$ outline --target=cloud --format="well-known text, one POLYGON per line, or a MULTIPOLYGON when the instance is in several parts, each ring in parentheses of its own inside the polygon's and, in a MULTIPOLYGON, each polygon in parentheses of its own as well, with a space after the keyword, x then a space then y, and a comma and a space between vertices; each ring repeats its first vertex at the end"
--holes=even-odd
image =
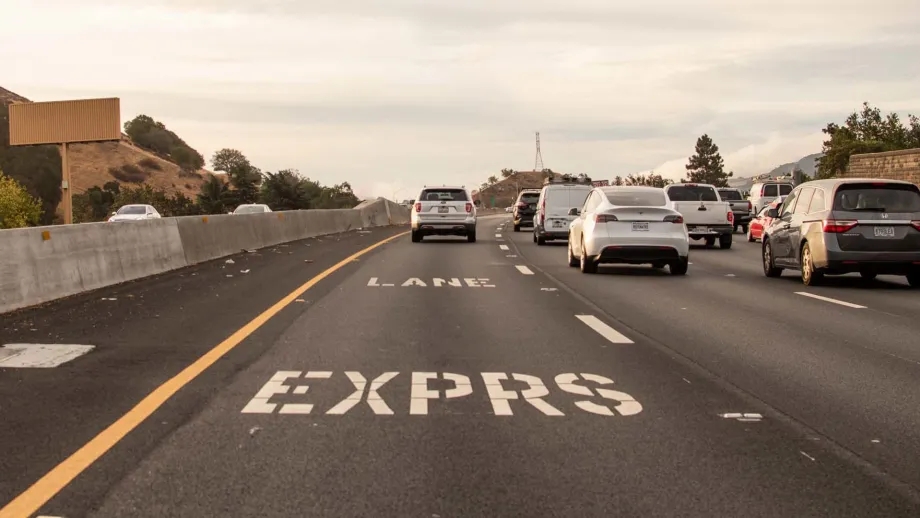
POLYGON ((839 121, 867 100, 885 111, 920 112, 919 12, 913 0, 877 0, 870 9, 837 0, 655 1, 631 4, 606 0, 433 2, 426 0, 335 0, 246 2, 242 0, 127 0, 114 4, 57 0, 8 0, 11 17, 0 36, 0 57, 6 68, 3 86, 35 100, 118 95, 122 99, 123 119, 144 112, 162 121, 207 156, 222 147, 238 148, 265 170, 293 167, 322 182, 349 181, 360 193, 409 197, 426 182, 477 184, 504 167, 528 170, 534 164, 534 131, 541 131, 545 165, 558 171, 585 172, 600 178, 653 169, 679 176, 698 136, 706 132, 719 144, 728 167, 740 174, 756 173, 820 150, 820 129, 830 121, 839 121))

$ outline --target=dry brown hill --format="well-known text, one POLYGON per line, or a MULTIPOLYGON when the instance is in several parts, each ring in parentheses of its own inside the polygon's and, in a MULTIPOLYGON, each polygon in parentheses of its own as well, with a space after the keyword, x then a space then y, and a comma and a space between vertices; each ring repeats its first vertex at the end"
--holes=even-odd
MULTIPOLYGON (((201 186, 213 172, 202 169, 196 172, 183 172, 180 167, 171 161, 136 146, 124 133, 120 142, 72 144, 69 149, 69 155, 74 194, 78 194, 93 186, 103 186, 106 182, 115 181, 124 186, 135 186, 148 183, 151 187, 165 190, 169 195, 181 193, 192 198, 200 191, 201 186)), ((0 87, 0 102, 7 104, 31 101, 15 93, 0 87)))
MULTIPOLYGON (((484 189, 473 193, 474 200, 481 200, 483 207, 491 207, 494 199, 494 207, 503 208, 509 206, 516 200, 519 190, 523 188, 534 188, 538 189, 542 188, 544 181, 544 173, 540 171, 516 171, 513 175, 507 178, 503 178, 498 182, 484 189)), ((552 172, 555 178, 561 177, 563 173, 558 173, 552 172)))

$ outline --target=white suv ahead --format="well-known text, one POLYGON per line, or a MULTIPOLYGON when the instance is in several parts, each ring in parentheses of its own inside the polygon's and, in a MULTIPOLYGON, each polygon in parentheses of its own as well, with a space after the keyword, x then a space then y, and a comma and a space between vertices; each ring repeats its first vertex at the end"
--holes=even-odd
POLYGON ((476 234, 477 212, 470 195, 463 186, 457 187, 446 186, 436 187, 426 187, 418 195, 411 212, 412 242, 421 242, 425 236, 434 235, 447 235, 466 236, 471 243, 476 241, 476 234))

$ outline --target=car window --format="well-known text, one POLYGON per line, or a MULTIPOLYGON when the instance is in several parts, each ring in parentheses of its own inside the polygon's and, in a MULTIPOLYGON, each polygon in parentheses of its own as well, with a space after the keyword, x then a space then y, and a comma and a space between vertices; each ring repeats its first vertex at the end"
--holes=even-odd
POLYGON ((555 189, 546 189, 546 194, 545 199, 547 207, 561 208, 582 207, 591 190, 586 189, 559 188, 555 189))
POLYGON ((778 192, 777 185, 773 184, 767 184, 762 187, 762 196, 765 197, 770 198, 778 196, 778 192))
POLYGON ((844 184, 839 186, 834 198, 833 210, 838 211, 871 212, 920 212, 920 189, 913 185, 899 184, 887 184, 880 182, 875 184, 871 183, 862 183, 844 184))
POLYGON ((797 197, 798 192, 793 192, 788 195, 780 208, 779 213, 780 218, 793 212, 797 197))
POLYGON ((719 194, 723 201, 742 201, 742 197, 740 192, 733 190, 719 190, 719 194))
POLYGON ((582 210, 583 213, 591 212, 595 210, 599 204, 600 200, 597 193, 591 193, 585 201, 584 206, 582 210))
POLYGON ((809 187, 801 190, 798 194, 799 201, 796 205, 794 209, 793 213, 798 215, 802 215, 806 213, 811 201, 815 189, 809 187))
POLYGON ((145 215, 148 209, 144 206, 136 206, 125 206, 120 208, 117 212, 117 214, 122 215, 145 215))
POLYGON ((429 188, 422 191, 419 198, 419 201, 437 202, 444 201, 469 201, 467 194, 465 189, 439 188, 429 188))
POLYGON ((809 206, 808 213, 813 213, 820 212, 825 210, 825 195, 823 189, 817 188, 816 187, 814 195, 809 206))
POLYGON ((606 193, 606 197, 611 204, 618 206, 665 206, 667 203, 667 198, 663 191, 645 191, 619 190, 606 193))
POLYGON ((538 193, 522 193, 520 197, 520 202, 531 204, 538 202, 540 194, 538 193))
POLYGON ((780 184, 779 187, 779 191, 780 195, 786 195, 790 194, 793 189, 793 186, 788 184, 780 184))
POLYGON ((765 207, 761 209, 757 216, 758 217, 766 217, 766 214, 771 207, 769 206, 765 206, 765 207))
POLYGON ((233 212, 236 214, 246 214, 259 213, 263 212, 262 207, 254 205, 248 205, 246 206, 240 206, 233 212))
POLYGON ((716 190, 712 187, 708 186, 690 185, 672 185, 667 192, 671 201, 692 201, 696 202, 703 201, 718 201, 716 190))

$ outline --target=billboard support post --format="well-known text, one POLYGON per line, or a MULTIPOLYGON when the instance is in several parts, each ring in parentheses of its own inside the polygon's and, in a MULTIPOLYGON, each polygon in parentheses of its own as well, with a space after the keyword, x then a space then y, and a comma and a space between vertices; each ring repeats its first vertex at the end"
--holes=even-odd
POLYGON ((60 147, 62 174, 61 188, 62 192, 61 206, 65 224, 73 224, 71 167, 68 153, 69 144, 114 141, 120 141, 122 137, 120 117, 120 98, 103 98, 62 101, 13 103, 9 109, 10 146, 56 145, 60 147))

